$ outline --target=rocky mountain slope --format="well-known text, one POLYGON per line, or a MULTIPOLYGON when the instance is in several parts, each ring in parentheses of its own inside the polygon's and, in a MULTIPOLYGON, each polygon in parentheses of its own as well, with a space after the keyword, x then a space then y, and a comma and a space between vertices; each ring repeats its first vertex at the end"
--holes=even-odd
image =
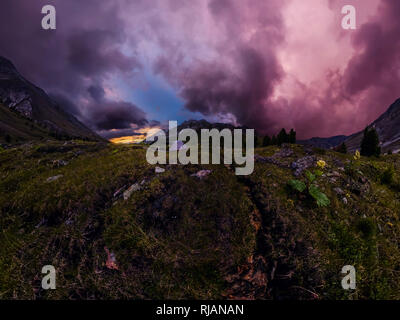
MULTIPOLYGON (((374 127, 377 131, 380 139, 382 151, 385 152, 391 151, 394 153, 400 152, 400 99, 398 99, 389 107, 387 111, 382 114, 379 118, 369 125, 369 127, 374 127)), ((363 130, 350 136, 337 136, 325 138, 313 138, 306 140, 301 140, 297 143, 304 145, 312 145, 310 146, 326 149, 330 149, 339 145, 344 141, 349 151, 354 152, 360 149, 361 142, 363 137, 363 130)))
POLYGON ((73 116, 64 111, 61 106, 55 102, 41 89, 32 84, 21 75, 10 61, 0 56, 0 138, 3 142, 8 136, 7 140, 29 140, 44 137, 54 136, 64 138, 83 138, 93 140, 100 140, 101 138, 94 133, 80 122, 73 116))
POLYGON ((217 165, 164 165, 161 169, 146 162, 146 146, 132 146, 78 141, 56 142, 38 144, 30 143, 0 151, 0 299, 308 299, 400 299, 400 222, 399 218, 400 188, 400 155, 382 156, 378 159, 363 158, 354 161, 353 156, 296 145, 273 146, 256 149, 255 171, 249 176, 235 176, 233 166, 217 165), (310 184, 325 194, 330 203, 320 207, 307 191, 298 192, 289 184, 293 179, 310 184), (354 265, 357 273, 357 289, 348 291, 342 289, 340 272, 345 265, 354 265), (57 271, 57 290, 41 289, 42 266, 52 264, 57 271), (323 160, 327 164, 317 167, 318 160, 323 160), (392 175, 386 173, 393 167, 392 175))
MULTIPOLYGON (((379 118, 369 125, 369 127, 373 127, 376 129, 380 139, 382 151, 385 152, 391 151, 394 153, 400 152, 400 99, 398 99, 390 106, 386 112, 382 114, 379 118)), ((363 130, 349 137, 345 142, 348 148, 348 150, 353 151, 360 149, 361 142, 363 135, 363 130)))

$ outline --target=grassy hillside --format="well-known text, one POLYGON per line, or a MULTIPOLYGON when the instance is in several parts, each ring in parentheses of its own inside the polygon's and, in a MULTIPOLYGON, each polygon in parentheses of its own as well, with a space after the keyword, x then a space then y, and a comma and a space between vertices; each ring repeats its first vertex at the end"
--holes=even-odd
POLYGON ((19 142, 35 140, 42 140, 49 137, 49 131, 33 122, 27 119, 18 113, 12 111, 8 108, 0 104, 0 143, 12 143, 14 144, 19 142))
POLYGON ((73 141, 26 145, 0 151, 0 298, 5 299, 96 299, 134 298, 199 299, 227 298, 270 299, 400 299, 400 225, 399 221, 400 195, 399 156, 395 155, 379 158, 354 160, 353 156, 294 146, 257 149, 257 161, 254 174, 246 177, 235 176, 233 168, 226 166, 163 166, 165 173, 155 173, 155 167, 147 164, 143 147, 73 141), (322 173, 313 181, 331 202, 327 207, 318 207, 316 201, 305 192, 298 192, 287 184, 292 180, 307 182, 306 170, 296 178, 290 164, 300 159, 312 161, 309 173, 322 173), (357 288, 354 292, 341 289, 341 268, 349 263, 357 269, 357 288), (57 271, 57 290, 41 290, 41 267, 47 264, 54 265, 57 271), (202 169, 209 169, 212 173, 201 179, 192 175, 202 169), (123 192, 135 184, 131 196, 124 201, 123 192), (327 166, 317 170, 316 161, 323 159, 327 166))
MULTIPOLYGON (((94 141, 101 141, 102 138, 93 133, 88 134, 87 132, 76 130, 73 136, 62 132, 74 132, 69 122, 64 120, 65 127, 62 123, 61 117, 57 123, 62 131, 58 133, 44 123, 26 118, 18 112, 11 109, 0 104, 0 144, 9 144, 11 145, 20 144, 32 141, 42 141, 50 139, 73 139, 81 136, 94 141)), ((76 124, 77 127, 82 126, 76 119, 69 115, 65 114, 66 119, 70 117, 69 121, 76 124)), ((55 120, 56 113, 53 118, 55 120)), ((86 128, 87 131, 90 132, 90 130, 86 128)), ((62 112, 60 109, 58 112, 62 112)))

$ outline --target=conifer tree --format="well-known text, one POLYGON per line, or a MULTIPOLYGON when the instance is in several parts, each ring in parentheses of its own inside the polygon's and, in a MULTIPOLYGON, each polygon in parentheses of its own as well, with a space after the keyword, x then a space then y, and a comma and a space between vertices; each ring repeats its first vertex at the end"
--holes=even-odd
POLYGON ((291 129, 290 133, 289 134, 289 143, 294 144, 296 143, 296 131, 293 130, 295 129, 291 129))
POLYGON ((271 145, 271 141, 272 142, 270 137, 267 135, 266 135, 263 140, 263 145, 264 147, 267 146, 271 145))
POLYGON ((361 155, 371 157, 369 156, 374 156, 378 157, 381 153, 381 149, 379 145, 379 137, 377 131, 373 128, 369 129, 367 126, 364 131, 364 135, 361 144, 361 155))
POLYGON ((344 154, 347 154, 347 147, 345 143, 344 142, 338 147, 337 151, 344 154))
POLYGON ((289 137, 284 128, 282 128, 282 129, 279 133, 277 139, 277 143, 279 146, 283 144, 281 143, 288 143, 289 141, 289 137))

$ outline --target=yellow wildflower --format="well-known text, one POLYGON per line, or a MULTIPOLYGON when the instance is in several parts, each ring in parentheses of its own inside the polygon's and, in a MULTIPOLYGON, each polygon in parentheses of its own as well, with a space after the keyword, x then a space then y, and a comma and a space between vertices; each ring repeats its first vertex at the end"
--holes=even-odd
POLYGON ((321 169, 324 169, 326 165, 326 162, 324 160, 320 160, 317 162, 317 166, 321 169))
POLYGON ((354 160, 359 160, 360 158, 360 153, 357 149, 354 156, 354 160))
POLYGON ((395 226, 390 222, 387 222, 387 225, 391 227, 395 226))

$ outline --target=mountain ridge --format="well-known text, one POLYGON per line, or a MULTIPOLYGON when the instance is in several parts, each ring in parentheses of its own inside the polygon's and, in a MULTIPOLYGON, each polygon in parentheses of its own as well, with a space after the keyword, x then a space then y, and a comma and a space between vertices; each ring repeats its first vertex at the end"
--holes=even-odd
POLYGON ((41 131, 41 137, 54 137, 64 139, 75 138, 79 138, 91 140, 102 140, 102 138, 88 128, 78 120, 74 116, 63 110, 61 106, 51 99, 44 90, 32 83, 22 76, 12 62, 5 58, 0 56, 0 104, 2 107, 2 113, 7 113, 9 121, 0 121, 0 131, 2 139, 9 140, 5 137, 11 137, 14 141, 23 140, 29 140, 37 138, 34 134, 30 138, 28 132, 34 127, 41 131), (3 108, 7 108, 15 114, 10 114, 3 108))
MULTIPOLYGON (((400 98, 392 103, 385 112, 380 115, 377 119, 367 126, 369 128, 376 128, 380 141, 380 145, 383 152, 390 152, 396 153, 400 152, 400 98)), ((326 149, 331 149, 339 145, 344 142, 346 145, 349 152, 354 152, 360 149, 364 129, 349 136, 336 136, 324 138, 315 137, 310 139, 297 141, 299 144, 310 145, 326 149)))
MULTIPOLYGON (((396 153, 400 152, 400 99, 398 99, 393 102, 385 112, 380 115, 377 119, 367 126, 369 128, 375 128, 378 134, 381 148, 383 152, 390 152, 396 153)), ((347 147, 349 151, 353 152, 356 150, 360 149, 362 139, 364 130, 363 130, 348 137, 345 142, 347 147)))

